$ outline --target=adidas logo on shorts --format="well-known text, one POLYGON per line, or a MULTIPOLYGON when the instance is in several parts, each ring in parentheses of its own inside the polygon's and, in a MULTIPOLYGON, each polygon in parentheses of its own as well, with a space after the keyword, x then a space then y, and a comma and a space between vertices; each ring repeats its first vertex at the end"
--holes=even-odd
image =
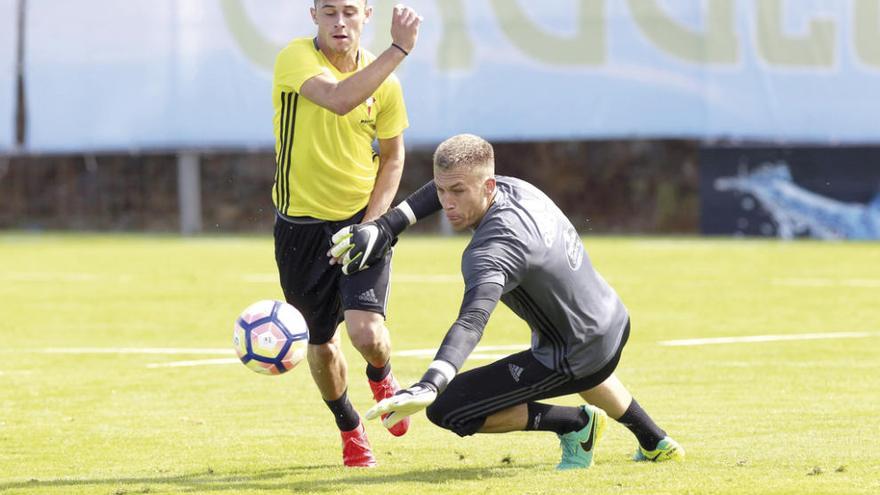
POLYGON ((537 430, 539 428, 542 417, 542 413, 539 412, 535 417, 533 421, 532 428, 533 430, 537 430))
POLYGON ((523 371, 523 368, 514 364, 510 363, 508 366, 510 372, 512 377, 513 377, 514 381, 518 383, 520 379, 520 377, 523 371))
POLYGON ((363 302, 377 304, 378 300, 375 293, 373 289, 370 289, 364 292, 363 292, 357 296, 358 301, 363 302))

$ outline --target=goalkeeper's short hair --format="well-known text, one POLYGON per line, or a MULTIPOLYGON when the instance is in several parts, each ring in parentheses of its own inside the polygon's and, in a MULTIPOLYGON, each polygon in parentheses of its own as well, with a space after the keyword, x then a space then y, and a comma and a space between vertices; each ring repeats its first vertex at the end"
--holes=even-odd
POLYGON ((443 141, 437 148, 433 157, 433 164, 435 168, 442 170, 450 170, 464 167, 482 173, 487 176, 494 176, 494 150, 491 144, 482 138, 472 134, 460 134, 443 141))

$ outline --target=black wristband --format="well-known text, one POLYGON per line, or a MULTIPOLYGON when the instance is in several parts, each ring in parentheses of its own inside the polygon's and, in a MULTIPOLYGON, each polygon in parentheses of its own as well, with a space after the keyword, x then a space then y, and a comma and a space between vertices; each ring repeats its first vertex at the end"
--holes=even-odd
POLYGON ((441 393, 448 384, 448 379, 439 371, 435 369, 428 369, 421 378, 420 383, 422 383, 433 388, 435 392, 441 393))
POLYGON ((394 237, 398 236, 401 233, 409 226, 409 221, 404 213, 397 208, 394 208, 383 215, 376 220, 377 224, 381 224, 388 229, 389 233, 394 237))
POLYGON ((405 56, 409 56, 409 52, 399 45, 393 42, 392 41, 391 46, 396 48, 402 52, 405 56))

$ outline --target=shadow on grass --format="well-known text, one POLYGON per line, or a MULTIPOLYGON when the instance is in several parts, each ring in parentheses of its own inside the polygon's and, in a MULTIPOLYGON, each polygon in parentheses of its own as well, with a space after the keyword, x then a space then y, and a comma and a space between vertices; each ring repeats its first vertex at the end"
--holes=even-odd
MULTIPOLYGON (((215 473, 211 470, 173 476, 156 476, 105 478, 62 478, 47 480, 32 479, 25 481, 0 483, 0 493, 9 490, 23 490, 32 489, 39 493, 51 488, 99 486, 115 489, 109 493, 124 494, 147 493, 164 490, 183 492, 214 492, 250 490, 284 490, 320 492, 336 492, 344 488, 353 488, 359 486, 391 484, 401 482, 434 484, 451 480, 464 481, 515 476, 521 469, 530 469, 541 466, 537 464, 516 464, 492 466, 476 466, 430 469, 420 469, 398 473, 388 473, 381 469, 346 469, 334 463, 310 466, 298 466, 228 474, 215 473), (310 479, 285 481, 285 478, 306 475, 310 472, 316 477, 310 479)), ((418 487, 413 490, 418 493, 418 487)))

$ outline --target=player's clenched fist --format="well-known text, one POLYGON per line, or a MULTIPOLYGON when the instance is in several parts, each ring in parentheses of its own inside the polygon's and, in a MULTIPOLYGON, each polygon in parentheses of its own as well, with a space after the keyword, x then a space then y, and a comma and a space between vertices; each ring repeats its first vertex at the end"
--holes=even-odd
POLYGON ((391 32, 392 42, 407 52, 412 51, 415 46, 418 36, 419 29, 422 19, 412 8, 399 4, 394 7, 391 28, 391 32))

